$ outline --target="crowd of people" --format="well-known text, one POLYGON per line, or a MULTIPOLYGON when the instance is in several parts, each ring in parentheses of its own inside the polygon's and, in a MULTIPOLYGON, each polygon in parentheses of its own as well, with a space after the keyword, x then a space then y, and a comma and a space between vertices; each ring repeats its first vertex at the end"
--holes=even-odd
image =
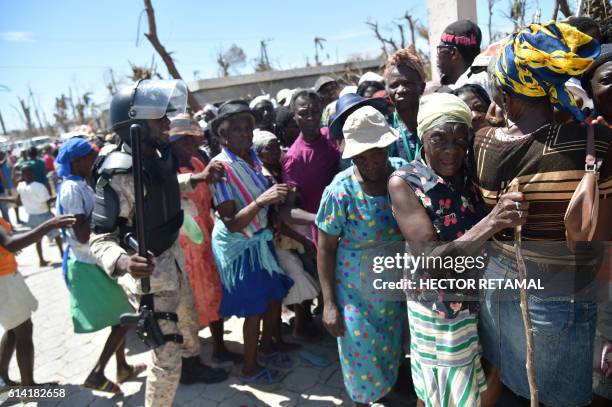
MULTIPOLYGON (((612 309, 610 296, 598 300, 601 288, 612 284, 605 250, 586 250, 579 262, 575 247, 564 244, 573 231, 566 214, 586 170, 598 173, 587 239, 601 243, 612 240, 612 52, 610 31, 585 16, 562 22, 532 24, 481 51, 481 29, 468 19, 454 22, 444 30, 436 52, 440 81, 428 81, 421 58, 412 47, 391 54, 382 73, 365 72, 357 84, 343 84, 331 77, 321 77, 308 89, 281 89, 274 98, 269 95, 208 105, 192 116, 184 112, 188 90, 182 82, 142 81, 115 94, 110 107, 113 135, 93 140, 78 136, 40 152, 33 146, 19 159, 9 152, 0 152, 0 299, 0 325, 5 331, 0 347, 0 378, 8 385, 19 385, 7 374, 11 357, 16 351, 21 385, 35 386, 31 315, 38 305, 17 269, 14 252, 35 242, 41 268, 47 265, 40 241, 45 234, 60 250, 75 333, 112 328, 84 387, 119 394, 121 384, 147 370, 146 406, 171 406, 178 384, 222 382, 228 377, 227 366, 239 365, 242 384, 265 385, 280 383, 293 365, 301 341, 317 341, 327 334, 336 338, 345 391, 357 407, 381 403, 393 388, 410 388, 422 406, 492 406, 508 391, 519 399, 530 399, 525 328, 518 296, 502 299, 499 290, 451 293, 440 290, 408 290, 403 301, 378 295, 367 283, 369 253, 390 242, 404 242, 411 253, 457 256, 457 250, 487 253, 488 262, 480 278, 517 280, 519 267, 513 244, 518 232, 523 242, 562 242, 566 251, 530 254, 525 266, 531 274, 543 273, 556 282, 554 292, 530 292, 528 300, 539 401, 547 406, 607 405, 612 399, 612 309), (152 366, 128 364, 125 355, 126 325, 121 324, 120 315, 151 309, 163 339, 152 347, 152 366), (145 218, 137 210, 130 127, 141 126, 145 218), (224 344, 224 319, 234 316, 243 318, 243 353, 233 353, 224 344), (201 363, 198 330, 209 326, 213 341, 211 367, 201 363), (12 234, 8 209, 22 205, 27 217, 28 233, 12 234), (113 354, 117 360, 116 381, 109 380, 103 371, 113 354), (147 255, 129 242, 140 224, 147 255), (291 334, 282 335, 281 312, 291 312, 291 334)), ((418 281, 436 278, 464 279, 475 274, 422 268, 406 276, 418 281)), ((325 363, 310 353, 311 363, 325 363)), ((23 223, 16 208, 14 221, 23 223)))

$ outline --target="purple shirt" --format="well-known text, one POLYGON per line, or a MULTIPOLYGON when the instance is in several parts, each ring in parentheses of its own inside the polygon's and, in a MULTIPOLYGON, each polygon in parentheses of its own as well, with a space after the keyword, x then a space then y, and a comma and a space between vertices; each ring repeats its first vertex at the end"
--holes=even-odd
POLYGON ((311 143, 305 141, 301 133, 284 157, 282 163, 282 179, 284 183, 297 188, 298 196, 301 203, 300 208, 308 212, 317 214, 324 189, 329 185, 334 177, 339 171, 340 153, 333 142, 329 138, 327 127, 321 129, 321 137, 311 143))

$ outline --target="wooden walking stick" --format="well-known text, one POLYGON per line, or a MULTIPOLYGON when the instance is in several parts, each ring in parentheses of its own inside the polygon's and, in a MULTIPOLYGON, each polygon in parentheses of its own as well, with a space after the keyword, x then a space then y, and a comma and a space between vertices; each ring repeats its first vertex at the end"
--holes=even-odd
MULTIPOLYGON (((526 345, 526 366, 530 395, 530 407, 538 407, 539 403, 538 398, 538 390, 535 376, 534 365, 534 357, 533 330, 529 314, 526 286, 526 282, 520 285, 520 305, 525 333, 526 345)), ((527 277, 527 273, 522 251, 521 232, 521 226, 517 226, 514 231, 515 239, 515 249, 518 272, 518 277, 520 282, 525 282, 527 277)), ((515 178, 509 185, 509 192, 519 192, 520 186, 519 180, 515 178)))

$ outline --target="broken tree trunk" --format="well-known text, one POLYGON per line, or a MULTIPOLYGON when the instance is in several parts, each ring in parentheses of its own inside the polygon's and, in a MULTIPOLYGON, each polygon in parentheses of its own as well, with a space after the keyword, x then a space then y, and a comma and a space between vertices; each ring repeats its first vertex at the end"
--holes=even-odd
MULTIPOLYGON (((538 389, 535 376, 534 355, 533 330, 529 314, 528 302, 527 298, 526 285, 521 284, 520 289, 520 305, 525 333, 526 345, 526 366, 530 395, 530 407, 539 407, 538 389)), ((522 229, 520 225, 515 228, 515 249, 518 273, 518 277, 521 282, 525 281, 527 277, 526 265, 523 257, 521 237, 522 229)), ((509 192, 520 192, 520 187, 519 180, 515 178, 509 185, 509 192)))
MULTIPOLYGON (((177 69, 171 56, 160 42, 157 35, 155 16, 151 0, 144 0, 145 9, 147 15, 149 32, 144 34, 149 41, 160 56, 164 62, 171 76, 175 79, 182 80, 182 78, 177 69)), ((202 108, 193 94, 189 91, 188 96, 188 104, 193 114, 202 108)))

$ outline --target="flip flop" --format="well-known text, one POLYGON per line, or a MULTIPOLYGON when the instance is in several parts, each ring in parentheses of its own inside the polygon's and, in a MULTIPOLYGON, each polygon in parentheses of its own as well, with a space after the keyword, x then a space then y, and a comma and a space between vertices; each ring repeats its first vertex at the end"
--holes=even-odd
POLYGON ((260 352, 258 354, 258 361, 263 365, 268 367, 272 367, 278 369, 291 369, 294 365, 294 361, 291 356, 286 353, 282 352, 275 352, 268 354, 264 354, 260 352))
POLYGON ((105 392, 113 394, 123 394, 119 386, 106 378, 101 384, 97 385, 92 384, 85 382, 82 387, 97 391, 105 392))
POLYGON ((143 363, 139 363, 141 364, 133 365, 128 365, 129 367, 129 371, 127 375, 119 376, 119 374, 117 374, 117 383, 121 384, 131 379, 138 377, 139 375, 147 370, 147 365, 143 363))
POLYGON ((315 354, 306 350, 304 350, 297 353, 303 359, 315 366, 323 368, 328 366, 332 363, 326 358, 315 354))
POLYGON ((270 385, 280 383, 284 379, 284 375, 279 371, 274 369, 264 368, 252 376, 245 376, 241 375, 240 379, 243 384, 249 384, 270 385))

